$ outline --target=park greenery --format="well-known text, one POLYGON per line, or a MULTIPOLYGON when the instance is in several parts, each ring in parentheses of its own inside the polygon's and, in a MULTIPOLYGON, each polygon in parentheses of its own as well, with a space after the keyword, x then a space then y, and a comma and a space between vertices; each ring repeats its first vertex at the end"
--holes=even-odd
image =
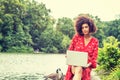
MULTIPOLYGON (((73 19, 66 17, 55 19, 53 15, 52 17, 50 14, 51 10, 46 8, 45 4, 36 2, 37 1, 31 0, 0 0, 0 52, 18 52, 23 53, 27 52, 31 53, 37 50, 41 51, 39 52, 52 53, 65 53, 70 43, 70 41, 75 32, 74 29, 74 20, 77 16, 73 19)), ((93 18, 98 28, 96 34, 92 34, 99 40, 99 53, 98 62, 99 66, 98 67, 98 71, 102 71, 102 72, 106 73, 104 75, 103 80, 116 80, 120 79, 120 34, 120 19, 119 15, 118 18, 114 20, 110 21, 101 21, 99 17, 88 14, 91 18, 93 18), (107 73, 104 72, 109 72, 107 73)), ((78 16, 82 14, 81 12, 78 16)))

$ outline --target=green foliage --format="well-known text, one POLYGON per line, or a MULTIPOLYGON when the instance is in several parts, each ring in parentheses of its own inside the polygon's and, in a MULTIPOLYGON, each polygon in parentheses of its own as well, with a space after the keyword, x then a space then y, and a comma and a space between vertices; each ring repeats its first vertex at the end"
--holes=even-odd
POLYGON ((41 35, 41 39, 40 44, 41 42, 40 47, 40 49, 45 52, 50 53, 48 52, 53 53, 57 53, 55 52, 63 53, 66 49, 68 45, 69 41, 69 38, 68 37, 64 37, 66 36, 64 35, 60 32, 55 30, 53 27, 50 27, 46 29, 41 35), (65 40, 66 39, 68 40, 65 40))
POLYGON ((59 18, 57 23, 56 26, 57 30, 61 32, 65 35, 69 36, 71 39, 74 33, 75 33, 74 28, 73 22, 70 18, 64 17, 63 18, 59 18))
POLYGON ((0 10, 1 10, 0 13, 2 16, 0 16, 0 20, 1 24, 0 29, 0 33, 2 36, 0 40, 2 48, 3 53, 4 52, 13 50, 12 51, 14 52, 15 49, 15 52, 17 48, 18 50, 18 46, 20 50, 20 47, 22 52, 22 50, 21 46, 23 46, 27 48, 31 48, 32 43, 33 43, 30 35, 28 30, 26 30, 24 26, 25 26, 21 18, 22 15, 23 17, 23 13, 25 10, 25 4, 21 3, 23 2, 19 0, 12 0, 6 1, 4 0, 0 2, 1 5, 0 10))
POLYGON ((31 0, 7 0, 9 1, 4 0, 0 0, 0 43, 1 43, 0 45, 3 52, 10 51, 14 52, 18 51, 19 53, 21 48, 21 52, 29 51, 33 50, 32 47, 34 48, 38 48, 40 43, 39 42, 41 38, 40 37, 41 33, 50 25, 52 25, 52 20, 50 20, 50 18, 49 14, 50 10, 46 8, 44 4, 42 3, 38 3, 34 0, 30 1, 31 0), (37 44, 39 45, 36 45, 37 44))
POLYGON ((48 53, 58 53, 59 52, 57 48, 55 46, 49 45, 47 47, 43 48, 41 48, 42 51, 48 53))
POLYGON ((70 43, 70 38, 68 36, 64 35, 61 45, 62 47, 62 51, 65 52, 67 51, 65 50, 67 50, 70 43))
POLYGON ((102 78, 104 79, 101 80, 120 80, 120 65, 116 67, 111 71, 111 73, 110 74, 102 78))
POLYGON ((120 65, 120 51, 118 47, 119 43, 118 40, 111 36, 112 37, 109 37, 105 40, 103 42, 103 48, 100 48, 99 51, 99 56, 98 61, 101 68, 107 71, 111 70, 111 69, 116 67, 114 66, 120 65))
POLYGON ((45 4, 41 3, 40 4, 36 2, 34 0, 27 5, 27 10, 25 14, 26 14, 23 19, 23 23, 27 26, 29 27, 29 32, 32 38, 32 40, 34 44, 31 46, 35 49, 39 48, 39 47, 41 43, 40 44, 41 38, 42 37, 40 37, 42 32, 48 27, 54 24, 53 23, 52 21, 53 21, 49 15, 50 10, 45 7, 45 4))
POLYGON ((105 35, 108 36, 113 36, 119 40, 120 42, 120 35, 117 34, 120 34, 120 19, 115 19, 117 20, 106 22, 106 24, 107 24, 104 30, 105 30, 105 35))
POLYGON ((14 46, 10 48, 6 51, 11 53, 12 52, 17 52, 22 53, 20 52, 25 53, 29 52, 29 53, 33 52, 33 48, 28 46, 15 46, 14 48, 14 46))
MULTIPOLYGON (((0 51, 4 52, 8 51, 12 52, 16 51, 20 52, 20 48, 22 52, 34 50, 39 49, 40 51, 49 52, 55 52, 53 53, 60 52, 65 52, 69 44, 69 42, 75 32, 74 29, 73 21, 69 18, 65 17, 61 18, 58 18, 58 20, 56 20, 52 17, 50 15, 50 9, 47 9, 45 4, 36 2, 35 0, 0 0, 0 44, 0 51), (57 21, 56 23, 54 22, 57 21), (54 26, 55 24, 55 28, 54 26)), ((102 22, 98 16, 93 16, 88 14, 89 16, 93 18, 98 28, 98 30, 96 34, 94 34, 95 37, 99 39, 99 46, 101 49, 104 45, 102 43, 103 39, 104 39, 109 36, 113 36, 119 40, 120 40, 120 31, 120 19, 119 19, 112 21, 106 22, 102 22)), ((112 48, 116 53, 118 50, 119 49, 114 49, 114 47, 110 47, 109 49, 105 48, 110 51, 112 48)), ((110 59, 111 63, 113 60, 114 59, 110 59)))

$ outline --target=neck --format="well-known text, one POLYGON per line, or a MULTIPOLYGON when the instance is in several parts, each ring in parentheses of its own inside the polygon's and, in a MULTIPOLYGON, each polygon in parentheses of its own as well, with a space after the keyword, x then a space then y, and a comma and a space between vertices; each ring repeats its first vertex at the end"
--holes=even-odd
POLYGON ((85 35, 84 34, 84 38, 90 38, 92 36, 89 34, 85 35))

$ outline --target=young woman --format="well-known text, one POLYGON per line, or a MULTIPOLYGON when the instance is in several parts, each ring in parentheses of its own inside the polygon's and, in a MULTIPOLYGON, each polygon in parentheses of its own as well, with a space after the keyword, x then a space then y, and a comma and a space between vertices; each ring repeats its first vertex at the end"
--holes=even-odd
POLYGON ((87 67, 75 66, 69 65, 66 73, 65 80, 90 80, 90 73, 93 68, 96 68, 97 63, 96 62, 98 54, 98 43, 99 43, 97 39, 91 35, 93 34, 91 33, 95 33, 96 31, 96 27, 92 19, 88 17, 84 16, 79 16, 76 21, 75 26, 76 33, 73 37, 70 45, 68 49, 71 50, 76 51, 87 52, 88 54, 88 65, 87 67))

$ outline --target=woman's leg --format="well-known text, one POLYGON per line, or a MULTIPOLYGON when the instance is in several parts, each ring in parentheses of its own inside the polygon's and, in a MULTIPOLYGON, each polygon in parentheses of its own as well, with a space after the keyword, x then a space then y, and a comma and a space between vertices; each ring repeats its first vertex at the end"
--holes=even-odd
POLYGON ((74 66, 72 66, 72 72, 74 75, 73 80, 81 80, 82 76, 82 67, 74 66))

